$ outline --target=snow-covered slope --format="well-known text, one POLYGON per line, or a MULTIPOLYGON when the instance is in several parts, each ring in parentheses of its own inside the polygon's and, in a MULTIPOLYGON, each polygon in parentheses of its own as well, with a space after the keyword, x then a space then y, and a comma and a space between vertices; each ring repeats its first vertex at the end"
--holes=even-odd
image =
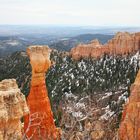
MULTIPOLYGON (((49 93, 53 110, 55 116, 56 124, 62 127, 64 137, 68 137, 67 133, 71 133, 71 130, 82 133, 86 134, 85 136, 94 131, 86 133, 88 128, 84 126, 89 123, 93 126, 96 126, 95 123, 100 124, 104 132, 112 137, 114 136, 112 132, 116 133, 115 132, 118 126, 120 121, 123 104, 126 102, 129 95, 129 89, 135 78, 139 67, 139 53, 127 55, 128 56, 109 56, 105 55, 99 59, 88 58, 90 59, 82 59, 78 61, 73 60, 64 52, 53 51, 51 55, 51 59, 56 63, 52 66, 46 76, 49 93)), ((17 52, 5 58, 0 59, 0 80, 8 78, 15 78, 17 81, 22 91, 27 96, 29 92, 29 83, 31 75, 31 68, 27 57, 25 52, 17 52)), ((92 130, 97 128, 91 127, 92 130)))

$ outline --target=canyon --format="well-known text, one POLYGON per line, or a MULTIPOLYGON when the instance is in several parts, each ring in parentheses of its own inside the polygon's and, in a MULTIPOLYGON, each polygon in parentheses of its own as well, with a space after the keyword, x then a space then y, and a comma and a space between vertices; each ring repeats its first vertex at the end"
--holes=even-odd
MULTIPOLYGON (((87 110, 97 109, 94 100, 98 101, 99 112, 96 111, 96 119, 101 120, 95 128, 93 128, 87 133, 94 139, 100 139, 104 137, 109 137, 111 129, 114 133, 109 139, 113 138, 117 131, 110 128, 108 123, 113 121, 114 117, 118 122, 116 111, 119 115, 122 104, 126 101, 129 94, 129 88, 131 93, 128 101, 124 107, 124 109, 119 131, 119 136, 121 140, 138 138, 139 140, 139 131, 138 127, 139 119, 139 88, 140 72, 138 72, 139 53, 137 52, 139 49, 139 33, 132 34, 128 33, 118 33, 106 46, 102 45, 98 40, 92 40, 89 44, 85 45, 84 49, 79 49, 80 54, 72 56, 73 60, 68 53, 61 52, 51 49, 47 46, 31 46, 27 48, 28 60, 27 55, 23 52, 15 57, 12 57, 13 62, 5 69, 11 74, 14 72, 20 72, 24 77, 20 78, 20 73, 17 73, 18 78, 14 77, 20 81, 26 78, 26 82, 31 84, 29 85, 30 91, 27 97, 27 106, 23 95, 22 100, 23 106, 23 112, 20 116, 16 117, 18 124, 10 127, 16 128, 19 133, 19 140, 22 136, 22 127, 16 127, 21 125, 20 118, 24 115, 24 126, 23 139, 27 138, 33 140, 44 139, 52 140, 60 139, 62 131, 54 125, 59 121, 55 118, 58 114, 54 117, 51 107, 49 97, 53 98, 52 107, 59 105, 58 101, 63 99, 61 107, 59 106, 60 111, 61 111, 68 116, 68 118, 64 117, 64 124, 60 125, 63 131, 63 136, 68 138, 67 134, 71 134, 71 129, 77 131, 81 129, 81 125, 72 126, 68 125, 73 121, 79 117, 81 121, 89 126, 90 122, 93 126, 97 123, 93 111, 90 116, 95 122, 87 120, 83 121, 83 118, 87 117, 88 113, 87 110), (89 58, 91 56, 98 59, 93 60, 79 59, 82 58, 89 58), (88 105, 88 98, 93 101, 92 106, 88 105), (21 72, 24 67, 28 68, 24 74, 21 72), (95 48, 100 51, 92 52, 95 48), (18 66, 24 66, 18 70, 18 66), (87 96, 83 92, 88 92, 87 96), (120 57, 119 55, 124 55, 124 57, 120 57), (108 56, 104 56, 104 54, 108 54, 108 56), (47 94, 51 92, 51 96, 47 94), (92 94, 93 98, 89 98, 92 94), (77 105, 81 109, 77 109, 77 105), (105 130, 107 126, 109 130, 105 130), (101 132, 97 131, 101 128, 101 132), (32 74, 30 72, 32 67, 32 74), (137 78, 134 83, 135 77, 137 78), (46 71, 48 75, 46 77, 46 71), (130 87, 133 82, 134 84, 130 87), (105 125, 101 126, 106 122, 105 125), (52 66, 52 61, 54 61, 52 66), (94 129, 94 131, 90 131, 94 129)), ((5 103, 16 112, 18 110, 14 106, 17 101, 14 95, 12 102, 10 96, 4 93, 11 93, 20 91, 15 83, 15 80, 5 80, 0 83, 0 98, 5 94, 4 100, 0 100, 1 109, 5 103), (11 102, 11 104, 7 104, 7 97, 11 102), (17 91, 13 89, 17 89, 17 91)), ((7 124, 5 125, 9 135, 10 132, 13 137, 1 140, 13 140, 14 135, 8 127, 12 123, 7 122, 7 118, 2 116, 0 120, 3 124, 3 118, 6 119, 7 124)), ((87 132, 87 126, 84 130, 77 133, 84 135, 83 139, 86 137, 85 132, 87 132)), ((6 110, 5 107, 1 111, 0 115, 5 114, 4 110, 6 110)), ((1 137, 3 137, 3 128, 1 125, 1 137)), ((76 136, 74 132, 71 137, 72 139, 76 136)), ((21 88, 28 85, 22 83, 21 88)), ((10 56, 4 64, 9 62, 10 56)), ((116 128, 115 121, 112 127, 116 128)))
POLYGON ((139 50, 140 48, 140 32, 132 34, 131 34, 127 32, 118 32, 114 37, 114 38, 110 40, 105 44, 104 45, 102 44, 96 39, 92 41, 88 44, 80 44, 75 47, 71 49, 70 54, 71 55, 73 59, 78 60, 81 58, 87 58, 91 57, 96 58, 102 57, 104 54, 115 55, 123 55, 135 52, 139 50))

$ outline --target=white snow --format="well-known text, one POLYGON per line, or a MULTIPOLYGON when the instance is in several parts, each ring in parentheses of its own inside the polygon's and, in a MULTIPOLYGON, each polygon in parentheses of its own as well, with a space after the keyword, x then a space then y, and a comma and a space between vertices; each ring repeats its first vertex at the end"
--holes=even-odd
POLYGON ((83 112, 77 111, 79 112, 72 112, 73 117, 80 118, 84 117, 85 116, 81 113, 83 112))
POLYGON ((114 111, 106 110, 105 114, 100 117, 101 120, 108 120, 114 113, 114 111))

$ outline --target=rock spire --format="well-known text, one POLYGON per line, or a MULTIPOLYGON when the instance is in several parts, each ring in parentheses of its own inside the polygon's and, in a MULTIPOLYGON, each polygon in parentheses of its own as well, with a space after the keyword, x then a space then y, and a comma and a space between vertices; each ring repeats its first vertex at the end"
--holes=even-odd
POLYGON ((55 125, 53 117, 53 112, 52 114, 50 102, 48 96, 48 92, 46 87, 45 78, 45 74, 51 65, 50 56, 50 50, 48 46, 29 46, 31 47, 27 48, 27 53, 30 59, 30 61, 32 68, 32 76, 31 83, 30 92, 28 96, 27 101, 30 110, 30 114, 29 115, 25 117, 25 121, 24 124, 25 124, 24 128, 26 136, 32 140, 41 140, 39 139, 46 140, 54 140, 59 139, 58 136, 58 131, 55 125))

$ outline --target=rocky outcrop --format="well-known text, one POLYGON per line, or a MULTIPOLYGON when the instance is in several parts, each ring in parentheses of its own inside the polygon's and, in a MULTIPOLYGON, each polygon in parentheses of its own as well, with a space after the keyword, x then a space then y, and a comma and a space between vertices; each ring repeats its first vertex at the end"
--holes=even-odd
POLYGON ((120 140, 124 140, 128 139, 133 140, 139 140, 140 138, 140 125, 139 127, 140 123, 140 69, 137 75, 136 79, 134 83, 131 87, 131 93, 129 98, 129 102, 125 105, 123 113, 122 120, 119 131, 119 134, 120 140))
POLYGON ((28 105, 30 110, 30 113, 27 117, 26 115, 24 124, 25 133, 26 137, 27 137, 32 140, 40 140, 38 139, 47 140, 52 140, 59 139, 57 127, 56 129, 52 113, 50 103, 48 96, 48 92, 46 87, 45 78, 45 73, 49 68, 51 66, 50 55, 50 50, 48 46, 32 46, 27 49, 28 56, 29 54, 30 61, 32 68, 32 75, 30 92, 28 97, 27 100, 28 105))
POLYGON ((100 53, 102 46, 97 39, 92 41, 88 44, 79 44, 77 47, 73 48, 72 49, 70 53, 74 59, 78 59, 82 57, 92 57, 90 56, 99 57, 100 55, 100 53))
POLYGON ((25 115, 30 112, 29 111, 26 102, 25 97, 21 92, 16 83, 16 80, 12 79, 7 79, 0 82, 0 140, 21 140, 22 138, 22 131, 21 133, 22 128, 21 121, 20 122, 21 117, 25 115))
POLYGON ((104 44, 105 45, 100 44, 98 40, 97 39, 92 41, 88 44, 80 44, 74 48, 72 48, 70 53, 72 57, 73 58, 77 60, 84 57, 92 57, 97 58, 103 56, 104 54, 115 55, 124 55, 129 53, 134 52, 140 49, 140 33, 131 34, 127 32, 121 33, 123 32, 118 32, 113 39, 109 40, 108 43, 104 44))

